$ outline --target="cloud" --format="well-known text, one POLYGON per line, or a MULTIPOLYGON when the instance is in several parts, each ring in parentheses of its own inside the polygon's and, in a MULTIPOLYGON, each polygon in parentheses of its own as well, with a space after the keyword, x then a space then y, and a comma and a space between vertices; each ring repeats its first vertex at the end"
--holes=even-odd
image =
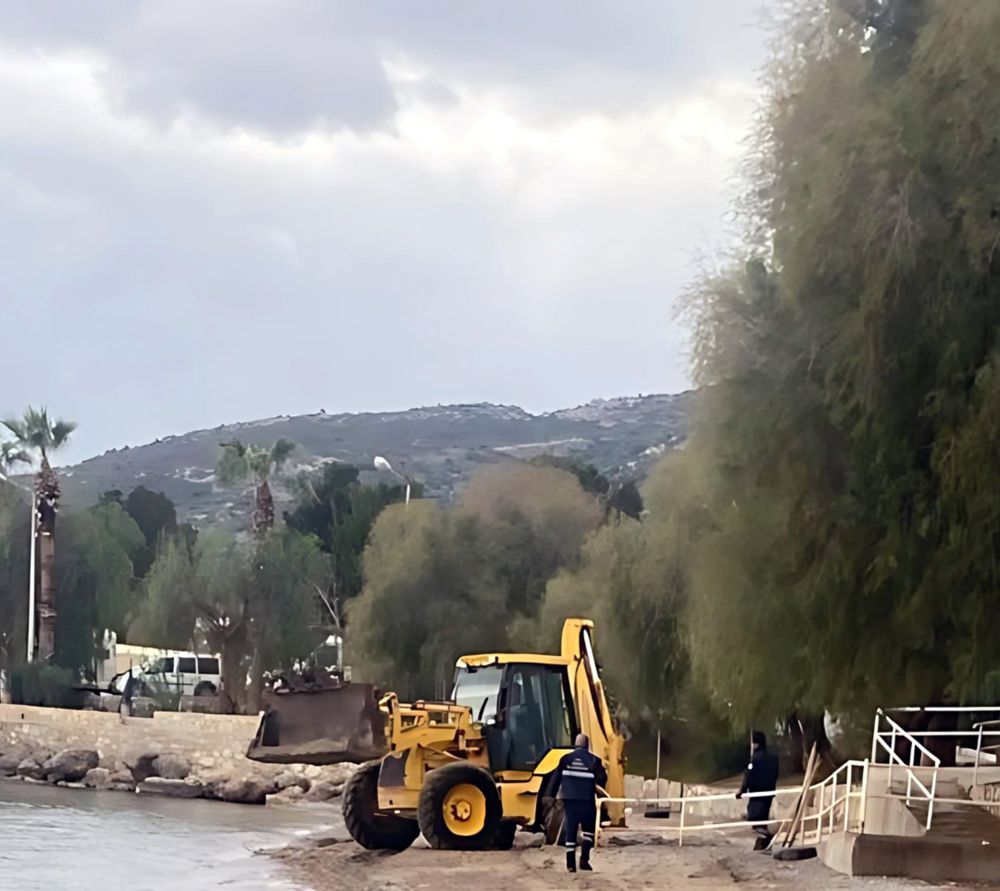
POLYGON ((158 2, 36 3, 6 3, 0 45, 0 229, 6 253, 0 290, 4 328, 19 333, 0 355, 5 411, 40 402, 81 422, 73 457, 198 426, 283 412, 370 409, 483 398, 545 408, 614 393, 685 386, 684 335, 672 322, 670 305, 690 274, 693 251, 718 236, 740 145, 756 96, 753 78, 760 40, 743 3, 498 3, 158 2), (53 359, 37 361, 37 338, 51 345, 53 359))

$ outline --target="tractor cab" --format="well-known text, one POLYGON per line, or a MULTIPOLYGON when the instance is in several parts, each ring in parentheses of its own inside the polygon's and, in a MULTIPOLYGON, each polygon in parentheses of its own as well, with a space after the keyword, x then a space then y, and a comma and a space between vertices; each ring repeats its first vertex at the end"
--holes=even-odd
POLYGON ((456 704, 470 708, 474 722, 482 725, 487 746, 490 771, 499 775, 509 771, 531 773, 550 751, 571 749, 578 729, 566 664, 560 661, 538 662, 502 661, 504 656, 495 656, 493 663, 476 665, 474 657, 458 660, 453 697, 456 704))

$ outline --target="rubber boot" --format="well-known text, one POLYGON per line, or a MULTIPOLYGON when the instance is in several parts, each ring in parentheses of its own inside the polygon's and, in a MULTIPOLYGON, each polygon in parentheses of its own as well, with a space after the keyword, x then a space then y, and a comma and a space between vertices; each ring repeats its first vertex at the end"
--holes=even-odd
POLYGON ((566 858, 567 870, 571 873, 577 873, 576 865, 575 850, 569 849, 566 853, 566 858))
POLYGON ((590 855, 592 846, 584 842, 582 846, 582 850, 580 862, 580 869, 583 871, 592 871, 593 869, 590 863, 590 855))

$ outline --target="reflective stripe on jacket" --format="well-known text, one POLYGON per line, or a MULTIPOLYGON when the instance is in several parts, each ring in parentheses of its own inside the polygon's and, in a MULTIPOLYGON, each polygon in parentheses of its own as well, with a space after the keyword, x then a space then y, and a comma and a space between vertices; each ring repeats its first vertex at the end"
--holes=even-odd
POLYGON ((607 784, 607 773, 601 760, 586 749, 576 749, 566 754, 560 761, 556 774, 556 782, 557 798, 565 800, 595 800, 597 787, 607 784))

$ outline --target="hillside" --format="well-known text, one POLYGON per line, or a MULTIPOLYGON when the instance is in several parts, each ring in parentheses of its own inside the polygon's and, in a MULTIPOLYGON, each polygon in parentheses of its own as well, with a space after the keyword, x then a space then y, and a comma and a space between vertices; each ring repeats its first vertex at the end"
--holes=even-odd
MULTIPOLYGON (((95 502, 101 493, 111 489, 129 490, 139 485, 164 493, 174 501, 182 518, 201 524, 239 522, 247 505, 240 492, 215 486, 214 469, 221 442, 235 437, 249 443, 268 444, 283 436, 299 445, 289 470, 292 475, 331 460, 352 463, 367 471, 376 455, 384 455, 396 469, 422 482, 429 497, 447 498, 481 465, 548 454, 579 456, 613 477, 640 477, 656 457, 685 439, 693 394, 689 392, 675 395, 655 395, 598 400, 576 407, 533 416, 516 406, 481 404, 426 407, 399 412, 330 415, 325 413, 268 418, 172 436, 143 446, 117 449, 61 470, 65 503, 77 507, 95 502)), ((276 495, 279 501, 288 494, 278 485, 276 495)))

